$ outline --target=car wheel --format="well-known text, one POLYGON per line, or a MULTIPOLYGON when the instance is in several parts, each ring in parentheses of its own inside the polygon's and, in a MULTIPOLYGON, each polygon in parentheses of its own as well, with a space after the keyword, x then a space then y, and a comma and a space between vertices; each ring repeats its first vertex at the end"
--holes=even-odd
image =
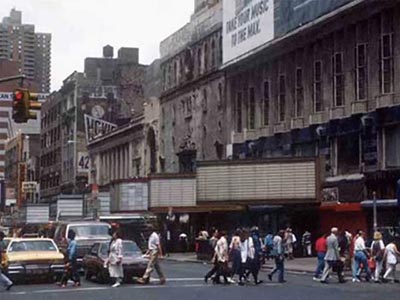
POLYGON ((84 274, 85 279, 87 280, 91 280, 92 276, 91 272, 87 269, 85 269, 84 274))
POLYGON ((107 270, 103 270, 99 272, 98 272, 96 276, 97 281, 102 284, 105 284, 109 282, 109 275, 107 270))

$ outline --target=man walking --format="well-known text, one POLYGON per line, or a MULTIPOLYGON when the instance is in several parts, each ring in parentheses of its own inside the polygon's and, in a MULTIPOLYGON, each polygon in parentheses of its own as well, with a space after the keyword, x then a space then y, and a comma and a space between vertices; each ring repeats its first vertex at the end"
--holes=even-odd
POLYGON ((68 261, 65 267, 65 271, 60 283, 61 287, 65 288, 67 285, 70 278, 73 282, 74 280, 74 285, 75 287, 79 287, 81 285, 77 262, 77 243, 75 239, 76 235, 75 231, 70 230, 68 234, 68 245, 67 249, 68 261))
POLYGON ((338 240, 337 238, 338 232, 338 228, 334 227, 331 230, 331 235, 327 239, 327 251, 325 257, 325 266, 322 277, 320 283, 327 283, 327 279, 331 270, 335 267, 337 272, 338 278, 340 283, 344 283, 345 281, 343 277, 343 264, 340 259, 338 240))
POLYGON ((5 250, 5 246, 3 241, 4 237, 4 233, 0 231, 0 284, 3 284, 7 291, 10 290, 13 285, 13 282, 3 273, 2 272, 2 264, 1 266, 2 259, 2 255, 5 250))
POLYGON ((313 280, 317 281, 320 280, 320 276, 321 276, 325 266, 325 257, 327 250, 326 239, 326 235, 324 234, 317 240, 315 246, 315 250, 317 253, 318 264, 314 275, 313 280))
POLYGON ((160 279, 160 284, 165 284, 166 280, 164 275, 160 267, 159 260, 159 256, 162 256, 162 252, 161 248, 160 239, 158 232, 155 230, 150 236, 148 242, 148 249, 147 253, 150 255, 150 259, 146 270, 145 273, 142 278, 139 278, 137 282, 143 284, 148 284, 150 280, 150 276, 153 270, 154 267, 160 279))
POLYGON ((364 241, 365 234, 363 231, 359 230, 357 239, 355 240, 354 249, 354 263, 355 265, 353 271, 353 282, 360 282, 361 280, 361 276, 362 270, 365 270, 366 274, 366 279, 368 282, 371 278, 371 272, 368 265, 367 251, 368 251, 365 245, 365 239, 364 241))
POLYGON ((279 272, 278 282, 283 283, 285 282, 284 277, 284 256, 283 239, 284 235, 285 237, 285 232, 284 230, 280 230, 275 236, 273 240, 273 248, 272 253, 275 258, 275 265, 276 265, 274 269, 268 276, 269 280, 272 281, 273 277, 273 275, 277 272, 279 272))

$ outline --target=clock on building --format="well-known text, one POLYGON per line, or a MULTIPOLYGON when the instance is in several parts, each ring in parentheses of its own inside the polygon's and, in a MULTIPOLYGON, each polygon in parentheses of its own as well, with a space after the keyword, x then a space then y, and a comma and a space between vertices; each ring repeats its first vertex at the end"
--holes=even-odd
POLYGON ((104 116, 105 112, 104 108, 103 107, 99 105, 95 105, 92 109, 91 112, 92 116, 96 118, 102 118, 104 116))

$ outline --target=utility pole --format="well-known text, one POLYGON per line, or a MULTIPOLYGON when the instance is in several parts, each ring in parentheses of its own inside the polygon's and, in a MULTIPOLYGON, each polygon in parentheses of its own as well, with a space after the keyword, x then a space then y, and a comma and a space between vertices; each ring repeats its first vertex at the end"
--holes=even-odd
POLYGON ((377 204, 376 193, 374 190, 373 195, 373 224, 374 232, 378 231, 377 230, 377 204))

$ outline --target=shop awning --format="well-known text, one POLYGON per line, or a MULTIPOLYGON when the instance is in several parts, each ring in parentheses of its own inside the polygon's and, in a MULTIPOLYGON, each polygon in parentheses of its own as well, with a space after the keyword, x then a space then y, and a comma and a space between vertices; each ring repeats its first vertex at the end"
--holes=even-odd
MULTIPOLYGON (((376 202, 377 207, 397 207, 398 201, 397 203, 397 199, 377 199, 376 202)), ((361 202, 361 206, 364 208, 373 208, 373 206, 374 200, 366 200, 361 202)))
POLYGON ((320 207, 320 210, 323 211, 327 211, 346 212, 354 212, 361 211, 361 203, 337 203, 333 202, 335 203, 322 203, 320 207))
POLYGON ((350 182, 353 181, 359 181, 364 179, 366 177, 362 174, 350 174, 352 175, 347 175, 331 177, 326 178, 326 183, 336 183, 344 181, 350 182))
MULTIPOLYGON (((242 205, 197 205, 199 206, 191 207, 173 207, 173 212, 176 213, 204 213, 219 212, 223 212, 244 211, 245 209, 246 208, 242 205)), ((153 207, 149 210, 154 213, 167 213, 169 208, 167 207, 153 207)))
POLYGON ((279 205, 249 205, 248 208, 249 211, 252 212, 260 212, 275 211, 283 208, 283 206, 279 205))

